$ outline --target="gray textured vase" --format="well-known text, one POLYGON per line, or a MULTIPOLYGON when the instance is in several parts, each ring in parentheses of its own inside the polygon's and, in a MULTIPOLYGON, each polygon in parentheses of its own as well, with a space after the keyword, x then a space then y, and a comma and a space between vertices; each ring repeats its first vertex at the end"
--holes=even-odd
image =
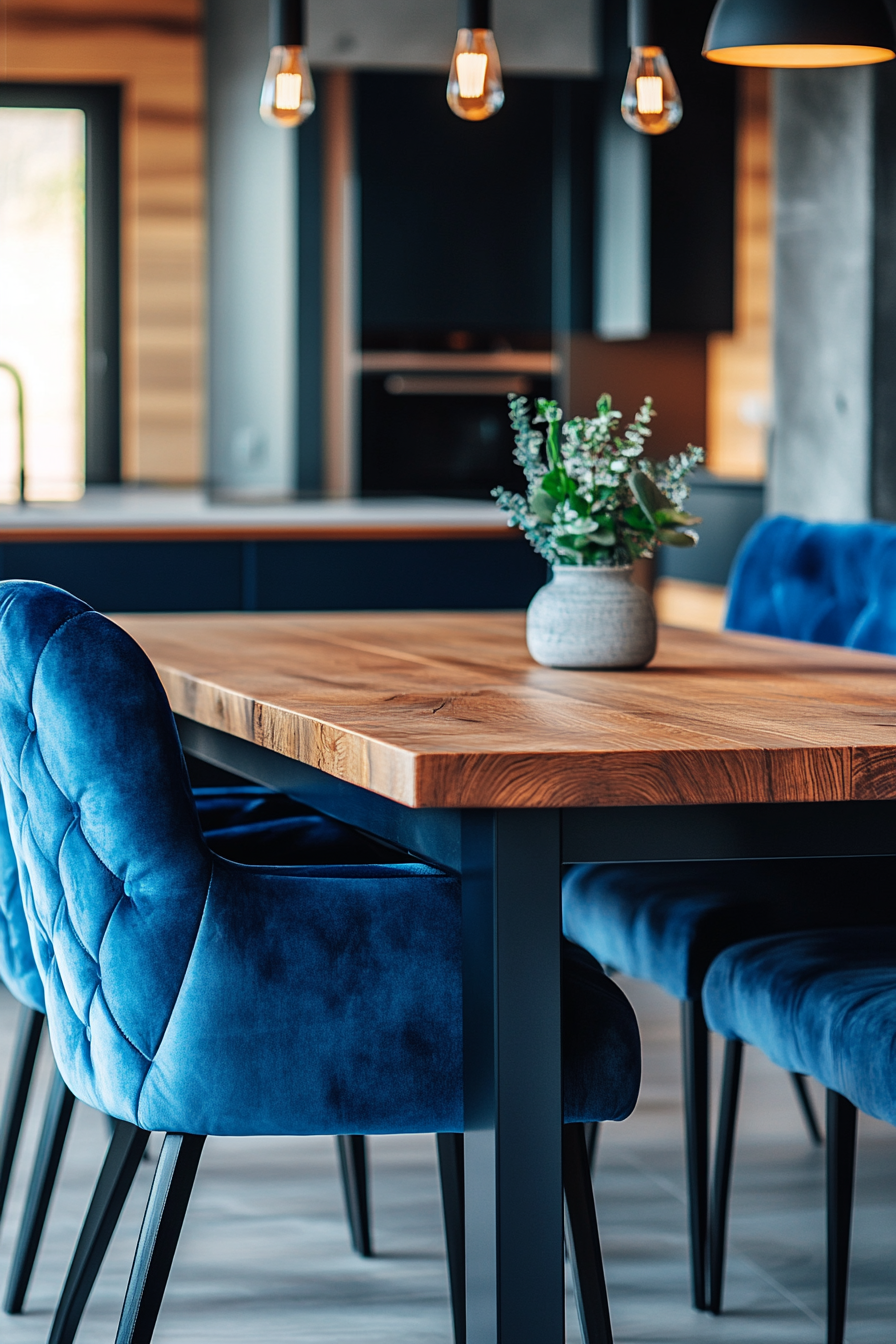
POLYGON ((651 597, 633 582, 631 567, 554 566, 552 580, 537 592, 527 611, 527 644, 532 657, 541 664, 555 667, 601 669, 642 667, 650 661, 656 650, 656 615, 651 597))

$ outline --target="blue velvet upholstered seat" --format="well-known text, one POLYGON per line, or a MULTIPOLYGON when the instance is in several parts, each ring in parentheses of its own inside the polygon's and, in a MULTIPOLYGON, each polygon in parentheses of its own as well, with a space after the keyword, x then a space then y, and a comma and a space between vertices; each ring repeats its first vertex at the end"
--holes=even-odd
POLYGON ((735 863, 677 862, 660 869, 656 864, 575 865, 568 871, 564 884, 563 919, 565 937, 585 947, 602 963, 630 976, 655 983, 680 1000, 699 1000, 704 978, 712 962, 726 947, 755 937, 798 930, 896 922, 889 886, 892 861, 886 857, 863 860, 864 885, 855 890, 855 859, 761 860, 735 863), (843 891, 850 888, 850 902, 844 904, 843 891))
POLYGON ((715 1168, 710 1237, 711 1297, 713 1310, 720 1311, 724 1270, 727 1213, 743 1043, 755 1045, 782 1067, 812 1075, 827 1088, 828 1344, 842 1344, 846 1313, 850 1231, 856 1147, 856 1109, 896 1125, 896 928, 885 926, 827 929, 757 939, 728 948, 711 965, 701 993, 708 1025, 727 1038, 715 1168))
MULTIPOLYGON (((192 1135, 459 1132, 463 1125, 459 882, 421 863, 248 866, 214 854, 203 837, 167 699, 147 658, 121 629, 60 589, 18 581, 0 584, 0 777, 35 957, 43 987, 51 1041, 60 1072, 75 1096, 140 1129, 192 1135)), ((640 1079, 640 1044, 634 1014, 623 995, 580 948, 564 951, 564 1112, 567 1123, 623 1118, 634 1107, 640 1079)))
POLYGON ((821 930, 752 940, 727 949, 714 961, 703 985, 704 1011, 710 1028, 727 1038, 758 1046, 776 1065, 814 1077, 827 1088, 848 1098, 860 1111, 896 1125, 896 927, 821 930))
MULTIPOLYGON (((776 862, 740 864, 584 865, 570 869, 563 885, 565 935, 586 948, 603 964, 662 986, 682 1002, 682 1012, 693 1299, 696 1308, 706 1306, 704 1246, 707 1226, 708 1098, 706 1030, 700 1006, 701 981, 714 957, 730 944, 767 934, 844 923, 841 898, 843 874, 852 873, 849 923, 890 923, 896 921, 874 877, 877 860, 863 862, 864 879, 856 884, 854 863, 776 862)), ((745 539, 731 572, 727 629, 896 653, 896 527, 883 523, 813 524, 781 515, 760 521, 745 539)), ((804 1106, 808 1101, 797 1071, 793 1073, 804 1106)))

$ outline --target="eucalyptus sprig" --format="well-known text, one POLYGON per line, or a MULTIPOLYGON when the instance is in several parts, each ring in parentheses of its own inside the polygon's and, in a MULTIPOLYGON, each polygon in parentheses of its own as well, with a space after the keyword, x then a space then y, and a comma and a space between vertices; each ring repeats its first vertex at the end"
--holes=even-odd
POLYGON ((527 397, 509 396, 509 415, 515 438, 514 460, 522 467, 528 484, 526 496, 498 487, 491 492, 499 507, 508 514, 508 525, 519 526, 537 552, 554 564, 617 567, 628 565, 636 558, 653 555, 658 544, 691 547, 699 540, 693 527, 703 521, 683 509, 689 493, 688 474, 705 459, 703 449, 689 444, 685 451, 658 463, 643 455, 655 412, 649 396, 620 435, 621 412, 613 409, 611 398, 605 394, 598 400, 594 417, 576 417, 564 423, 558 402, 540 397, 536 402, 537 415, 531 420, 527 397), (535 430, 532 424, 545 424, 545 431, 535 430))

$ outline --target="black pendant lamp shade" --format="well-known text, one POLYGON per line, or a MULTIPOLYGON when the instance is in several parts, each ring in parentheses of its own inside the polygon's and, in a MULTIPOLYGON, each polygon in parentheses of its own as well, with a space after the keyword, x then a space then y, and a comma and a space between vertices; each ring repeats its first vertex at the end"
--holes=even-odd
POLYGON ((481 30, 488 30, 492 28, 490 0, 458 0, 458 29, 481 30))
POLYGON ((896 56, 896 33, 883 0, 717 0, 706 34, 702 54, 712 61, 733 65, 790 68, 836 67, 880 63, 896 56))
POLYGON ((269 0, 269 47, 304 47, 306 43, 305 20, 305 0, 269 0))

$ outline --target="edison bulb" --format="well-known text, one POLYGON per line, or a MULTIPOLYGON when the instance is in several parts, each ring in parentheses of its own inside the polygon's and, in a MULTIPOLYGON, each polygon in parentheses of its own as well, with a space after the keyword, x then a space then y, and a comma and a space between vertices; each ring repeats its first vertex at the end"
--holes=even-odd
POLYGON ((304 47, 298 46, 274 46, 271 51, 261 95, 260 114, 268 124, 284 128, 291 128, 302 124, 315 110, 315 91, 304 47))
POLYGON ((637 131, 652 135, 663 134, 679 125, 683 114, 682 100, 663 49, 655 46, 633 47, 621 108, 624 120, 637 131))
POLYGON ((484 28, 462 28, 458 31, 456 44, 450 67, 446 95, 449 106, 458 117, 472 121, 484 120, 493 115, 503 106, 504 98, 500 61, 492 30, 484 28))

